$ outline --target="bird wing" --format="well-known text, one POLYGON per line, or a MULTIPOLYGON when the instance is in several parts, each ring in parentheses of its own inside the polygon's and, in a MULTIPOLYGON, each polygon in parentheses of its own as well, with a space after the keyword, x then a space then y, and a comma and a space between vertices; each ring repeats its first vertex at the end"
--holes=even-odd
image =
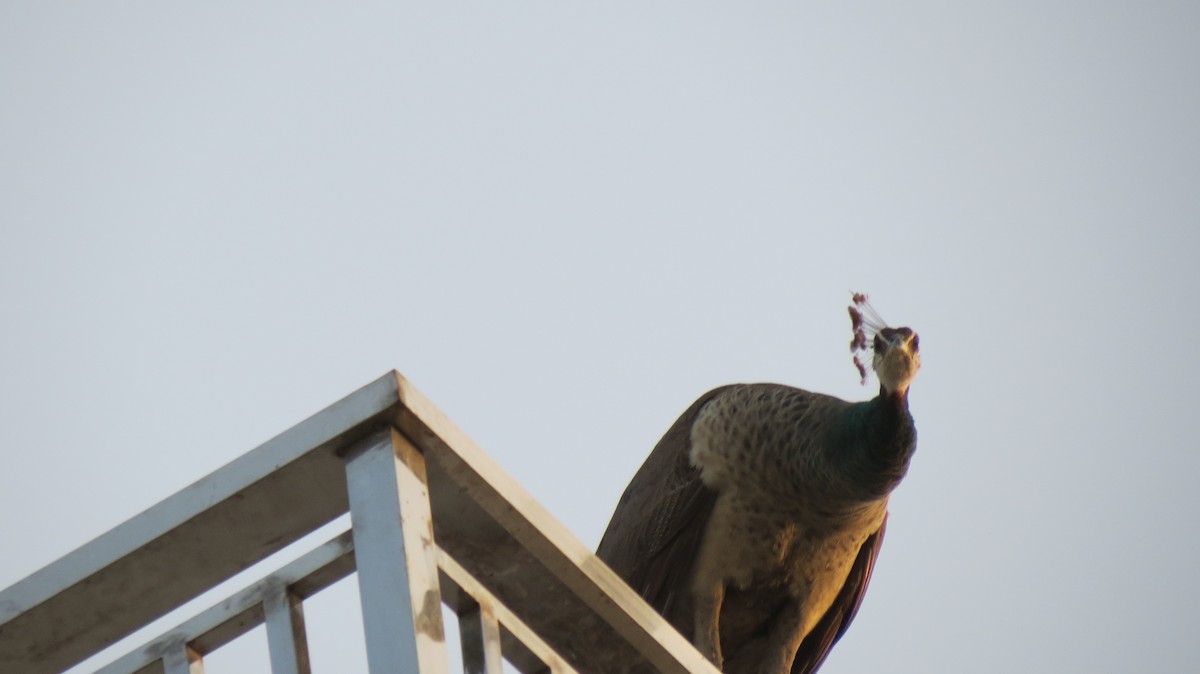
POLYGON ((799 648, 790 674, 811 674, 816 671, 828 655, 834 644, 844 635, 862 603, 886 529, 886 514, 879 529, 864 542, 841 590, 831 606, 815 627, 804 639, 799 648))
MULTIPOLYGON (((689 600, 688 585, 692 569, 717 493, 702 483, 699 470, 690 463, 691 428, 701 408, 731 387, 726 386, 709 391, 693 403, 670 428, 656 446, 623 493, 596 553, 652 606, 670 620, 676 603, 689 600)), ((690 624, 675 624, 677 629, 690 634, 690 624)))

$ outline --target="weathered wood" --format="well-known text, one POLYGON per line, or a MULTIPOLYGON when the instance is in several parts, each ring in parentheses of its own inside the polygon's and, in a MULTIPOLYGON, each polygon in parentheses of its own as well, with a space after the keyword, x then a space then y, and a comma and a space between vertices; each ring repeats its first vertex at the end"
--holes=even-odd
POLYGON ((477 603, 457 615, 464 674, 502 674, 502 658, 499 625, 490 608, 486 608, 477 603))
POLYGON ((162 659, 165 674, 204 674, 203 660, 201 656, 185 645, 180 644, 166 653, 162 659))
POLYGON ((347 462, 346 470, 369 670, 374 674, 398 672, 420 672, 424 674, 449 674, 441 612, 441 602, 424 458, 409 440, 390 428, 347 462))
MULTIPOLYGON (((500 626, 501 644, 501 651, 504 658, 522 674, 544 674, 549 670, 544 659, 516 638, 503 622, 500 626)), ((439 580, 444 604, 457 614, 470 611, 477 603, 475 598, 466 591, 447 574, 443 560, 453 562, 444 551, 439 548, 439 580)), ((476 582, 471 587, 478 588, 479 596, 495 599, 476 582)), ((503 615, 512 616, 512 614, 493 603, 494 611, 500 611, 503 615)), ((552 651, 539 640, 543 648, 542 653, 552 655, 552 651)), ((465 571, 457 567, 460 575, 469 578, 465 571)))
MULTIPOLYGON (((24 580, 0 593, 0 672, 51 673, 67 668, 347 511, 346 454, 368 437, 394 426, 423 454, 436 539, 496 600, 504 657, 526 673, 544 665, 514 641, 511 622, 500 615, 501 606, 543 639, 556 658, 543 664, 558 672, 564 663, 583 673, 666 672, 673 674, 717 674, 713 667, 614 574, 397 373, 390 373, 24 580)), ((257 604, 230 609, 218 628, 189 632, 189 642, 202 654, 263 620, 261 598, 257 604)), ((353 565, 344 559, 338 569, 328 568, 289 584, 292 593, 302 598, 353 565)), ((124 670, 154 669, 159 660, 124 670)))
POLYGON ((353 572, 353 547, 351 533, 347 531, 290 563, 247 588, 233 595, 97 671, 96 674, 127 674, 131 672, 162 672, 160 662, 165 655, 178 649, 181 644, 189 644, 196 653, 209 653, 263 623, 265 617, 263 606, 268 597, 289 588, 297 599, 305 598, 353 572))
POLYGON ((457 601, 451 604, 452 608, 469 604, 482 603, 488 605, 501 629, 501 655, 525 674, 535 674, 548 671, 566 674, 577 674, 573 668, 566 664, 540 636, 495 597, 476 579, 443 550, 439 546, 438 561, 444 575, 441 583, 447 595, 457 597, 457 601))
POLYGON ((373 431, 397 403, 397 377, 388 374, 12 586, 0 592, 0 672, 57 673, 77 663, 347 511, 340 450, 373 431))
POLYGON ((288 591, 285 586, 274 586, 264 597, 263 607, 272 674, 310 674, 310 666, 302 600, 288 591))
POLYGON ((718 674, 716 668, 617 576, 411 385, 400 377, 398 388, 402 403, 394 422, 426 454, 436 534, 439 545, 543 638, 565 660, 581 672, 616 673, 718 674))

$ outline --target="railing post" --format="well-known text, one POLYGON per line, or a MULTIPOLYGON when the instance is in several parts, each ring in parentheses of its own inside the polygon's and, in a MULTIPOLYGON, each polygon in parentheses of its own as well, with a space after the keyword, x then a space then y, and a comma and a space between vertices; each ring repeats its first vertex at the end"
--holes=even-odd
POLYGON ((310 668, 302 601, 290 593, 284 585, 269 589, 263 601, 266 629, 272 674, 310 674, 310 668))
POLYGON ((436 559, 424 457, 404 436, 391 428, 347 461, 346 471, 369 670, 374 674, 448 674, 436 559))
POLYGON ((177 648, 172 648, 165 653, 162 660, 164 674, 204 674, 203 661, 201 655, 185 644, 179 644, 177 648))
POLYGON ((482 606, 477 602, 458 616, 464 669, 465 674, 502 674, 503 670, 499 623, 490 608, 482 606))

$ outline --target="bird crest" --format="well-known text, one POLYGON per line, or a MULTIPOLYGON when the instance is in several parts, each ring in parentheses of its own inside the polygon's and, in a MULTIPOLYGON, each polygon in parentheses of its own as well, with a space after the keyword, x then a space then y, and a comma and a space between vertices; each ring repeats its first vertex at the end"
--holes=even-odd
POLYGON ((863 293, 852 293, 852 303, 848 308, 852 324, 853 335, 850 344, 853 362, 860 375, 861 384, 866 385, 870 371, 875 371, 877 375, 881 375, 881 368, 887 363, 888 377, 881 377, 881 384, 890 390, 904 390, 920 366, 917 334, 909 328, 891 328, 869 302, 868 296, 863 293), (885 355, 892 351, 892 346, 902 346, 904 357, 894 354, 885 359, 885 355), (869 349, 871 366, 869 370, 865 361, 869 349))
POLYGON ((869 373, 863 358, 871 347, 872 339, 881 330, 887 326, 886 322, 870 304, 868 296, 864 293, 856 292, 852 294, 852 303, 848 308, 852 324, 853 337, 850 346, 853 362, 860 375, 862 386, 867 383, 869 373))

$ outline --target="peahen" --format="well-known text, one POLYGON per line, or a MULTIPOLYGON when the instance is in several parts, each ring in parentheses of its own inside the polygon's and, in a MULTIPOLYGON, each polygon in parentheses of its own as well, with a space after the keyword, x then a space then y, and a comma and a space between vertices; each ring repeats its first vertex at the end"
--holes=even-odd
POLYGON ((779 384, 739 384, 713 389, 694 402, 666 433, 626 488, 596 553, 725 673, 738 674, 808 674, 815 672, 852 621, 865 593, 885 530, 889 495, 906 473, 916 445, 916 432, 908 405, 908 389, 920 366, 917 334, 909 328, 889 328, 858 294, 850 310, 855 335, 851 348, 863 377, 867 374, 856 352, 872 351, 872 368, 881 383, 878 395, 864 402, 852 402, 779 384))

